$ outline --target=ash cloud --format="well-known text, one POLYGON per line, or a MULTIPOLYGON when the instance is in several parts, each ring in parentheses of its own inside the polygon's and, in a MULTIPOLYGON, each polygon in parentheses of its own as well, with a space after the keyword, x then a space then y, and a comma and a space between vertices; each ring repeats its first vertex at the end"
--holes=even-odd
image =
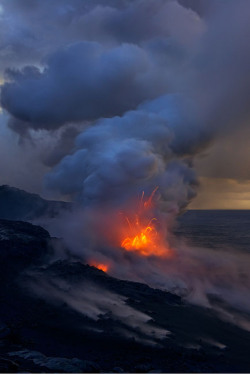
POLYGON ((164 201, 173 200, 177 210, 186 206, 195 195, 197 183, 193 171, 193 159, 209 145, 217 136, 225 131, 233 131, 236 124, 244 126, 249 116, 248 104, 249 88, 247 69, 249 64, 248 39, 249 28, 248 23, 249 5, 244 1, 229 1, 225 9, 225 2, 213 2, 213 14, 208 12, 201 16, 192 4, 184 6, 175 0, 154 2, 141 0, 133 2, 124 2, 118 6, 113 2, 98 2, 81 4, 77 2, 50 5, 46 2, 35 6, 36 12, 43 15, 46 8, 51 10, 51 18, 57 12, 67 14, 67 21, 64 33, 68 33, 68 38, 58 37, 58 44, 45 54, 39 64, 8 71, 8 81, 2 86, 1 103, 16 118, 11 127, 22 134, 22 129, 45 129, 49 132, 71 123, 88 127, 77 138, 68 155, 64 157, 46 178, 46 185, 54 190, 79 198, 85 202, 109 200, 119 198, 123 201, 142 190, 150 191, 157 185, 164 201))

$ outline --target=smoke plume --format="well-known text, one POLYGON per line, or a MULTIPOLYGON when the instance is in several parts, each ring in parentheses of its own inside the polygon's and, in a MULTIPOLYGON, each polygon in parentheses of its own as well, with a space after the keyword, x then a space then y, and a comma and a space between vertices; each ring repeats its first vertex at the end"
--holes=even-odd
MULTIPOLYGON (((56 34, 49 50, 40 58, 40 63, 7 70, 8 81, 2 86, 1 104, 15 119, 12 123, 12 128, 21 133, 20 128, 54 130, 69 123, 84 124, 88 127, 76 139, 70 155, 65 156, 45 179, 48 187, 86 202, 118 200, 122 203, 143 190, 150 192, 158 184, 162 200, 180 210, 195 196, 197 184, 191 162, 216 136, 224 131, 231 131, 236 125, 245 125, 249 115, 248 105, 249 87, 247 70, 250 56, 248 45, 250 29, 248 24, 249 4, 245 0, 213 3, 213 12, 201 14, 173 0, 159 2, 138 0, 134 2, 125 1, 116 6, 114 2, 85 2, 84 6, 78 1, 72 2, 35 4, 29 11, 44 14, 45 10, 50 10, 50 17, 60 14, 56 19, 61 28, 64 21, 67 26, 62 35, 56 34)), ((25 2, 15 5, 26 15, 25 2)), ((36 35, 39 29, 39 21, 32 31, 36 35)), ((3 16, 10 6, 4 3, 3 16)))

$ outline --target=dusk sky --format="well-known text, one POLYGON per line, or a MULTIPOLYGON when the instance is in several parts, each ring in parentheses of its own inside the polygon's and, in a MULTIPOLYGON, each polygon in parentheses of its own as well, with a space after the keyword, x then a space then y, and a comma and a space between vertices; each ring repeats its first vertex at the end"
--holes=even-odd
POLYGON ((40 194, 45 198, 95 200, 126 199, 142 190, 151 191, 157 184, 167 207, 205 209, 250 209, 250 77, 249 73, 250 55, 250 0, 244 0, 189 0, 0 0, 0 72, 1 76, 0 155, 0 184, 6 184, 40 194))

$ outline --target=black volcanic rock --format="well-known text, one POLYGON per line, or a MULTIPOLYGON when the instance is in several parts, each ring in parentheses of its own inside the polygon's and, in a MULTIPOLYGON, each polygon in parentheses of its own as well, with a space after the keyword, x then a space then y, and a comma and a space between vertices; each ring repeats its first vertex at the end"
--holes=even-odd
POLYGON ((240 372, 249 371, 250 363, 248 348, 250 344, 250 333, 234 325, 220 320, 211 310, 187 304, 179 297, 165 291, 154 289, 144 284, 117 279, 92 266, 87 265, 75 260, 59 260, 52 262, 51 251, 51 239, 47 231, 40 227, 23 222, 0 220, 0 333, 0 372, 65 372, 69 371, 94 372, 98 371, 133 372, 240 372), (227 348, 218 348, 218 341, 227 348))
POLYGON ((3 373, 14 373, 19 371, 19 365, 13 361, 9 359, 4 358, 0 356, 0 372, 3 373))
POLYGON ((66 202, 54 201, 45 200, 36 194, 32 194, 17 188, 11 187, 7 185, 2 185, 4 186, 0 186, 0 218, 4 219, 13 220, 25 220, 23 221, 31 220, 45 216, 51 218, 56 216, 60 211, 65 210, 70 210, 71 204, 66 202))
POLYGON ((0 339, 2 339, 6 338, 10 335, 11 331, 10 330, 6 325, 4 322, 3 324, 0 320, 0 339))
POLYGON ((49 233, 44 229, 42 227, 36 226, 26 222, 5 220, 0 219, 0 278, 7 276, 12 277, 15 273, 32 264, 36 263, 44 257, 49 254, 49 246, 48 244, 50 237, 49 233))
POLYGON ((183 303, 180 297, 171 293, 161 290, 152 288, 147 285, 142 283, 123 280, 118 279, 111 276, 94 266, 86 265, 76 261, 72 262, 65 260, 60 260, 53 263, 45 269, 42 270, 43 274, 52 278, 56 277, 68 281, 70 284, 75 285, 84 282, 89 282, 94 283, 99 286, 105 285, 110 291, 126 296, 133 304, 136 297, 143 297, 155 302, 163 302, 172 305, 182 305, 183 303))

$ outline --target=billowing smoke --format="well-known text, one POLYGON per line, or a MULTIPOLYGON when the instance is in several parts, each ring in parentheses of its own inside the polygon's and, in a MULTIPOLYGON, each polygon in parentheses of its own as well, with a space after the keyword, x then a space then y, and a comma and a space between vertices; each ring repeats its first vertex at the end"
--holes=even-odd
MULTIPOLYGON (((21 135, 26 135, 32 129, 54 131, 73 122, 79 127, 90 126, 77 139, 69 155, 64 158, 46 179, 46 185, 51 189, 86 201, 95 200, 119 200, 123 202, 144 189, 148 194, 158 185, 163 199, 178 210, 184 207, 195 194, 196 182, 188 152, 177 149, 176 141, 185 125, 179 115, 178 100, 165 95, 176 91, 175 76, 186 63, 190 53, 195 47, 205 28, 203 20, 193 11, 182 6, 177 1, 143 1, 139 0, 134 2, 126 1, 122 3, 106 2, 73 2, 33 4, 28 10, 36 17, 38 12, 42 16, 47 8, 50 15, 48 21, 58 13, 56 18, 60 30, 49 44, 47 32, 40 46, 50 44, 50 49, 41 56, 38 64, 28 65, 21 68, 9 68, 6 72, 7 82, 2 86, 1 104, 13 117, 10 122, 10 127, 21 135), (104 117, 113 117, 109 119, 100 119, 104 117)), ((27 18, 27 7, 22 3, 13 3, 11 9, 13 18, 17 17, 15 9, 21 11, 21 17, 27 18)), ((64 155, 65 151, 49 154, 43 161, 51 165, 58 154, 58 162, 64 155)), ((36 37, 40 31, 39 22, 31 29, 36 37)), ((3 8, 3 18, 10 7, 6 2, 3 8)), ((35 46, 31 43, 31 53, 35 46)))
POLYGON ((64 158, 46 179, 49 188, 57 188, 64 194, 70 194, 78 197, 86 203, 95 202, 99 203, 116 202, 121 204, 128 199, 138 195, 144 189, 149 195, 157 185, 162 196, 170 204, 176 204, 178 208, 184 206, 189 199, 194 196, 194 189, 196 185, 196 179, 187 159, 178 158, 172 149, 174 117, 171 124, 171 116, 168 112, 167 103, 169 107, 169 111, 173 111, 173 101, 166 97, 143 105, 136 110, 128 112, 122 117, 114 117, 110 119, 99 120, 95 126, 90 127, 76 138, 76 149, 75 153, 64 158), (164 105, 162 112, 159 105, 164 105))
MULTIPOLYGON (((149 193, 158 185, 162 200, 179 210, 186 206, 195 193, 197 183, 192 168, 192 161, 216 135, 237 125, 245 124, 249 115, 248 106, 249 86, 247 70, 250 56, 248 45, 250 29, 248 25, 249 3, 243 0, 236 3, 232 1, 227 2, 226 9, 224 2, 213 2, 213 12, 203 15, 201 2, 199 9, 200 15, 193 10, 173 0, 159 2, 138 0, 134 2, 127 1, 117 4, 113 2, 73 2, 33 4, 32 12, 44 14, 46 8, 53 17, 58 13, 57 21, 62 30, 62 18, 67 26, 50 44, 51 48, 42 56, 38 64, 7 70, 7 82, 2 86, 1 105, 14 116, 10 127, 20 133, 29 129, 44 129, 52 131, 70 123, 85 124, 85 129, 77 138, 70 154, 63 158, 46 179, 46 185, 50 188, 80 199, 85 202, 118 200, 123 202, 144 190, 149 193)), ((27 11, 24 1, 15 7, 21 7, 23 18, 27 11)), ((9 6, 6 2, 3 7, 3 18, 9 6)), ((39 28, 39 21, 32 32, 37 35, 39 28)), ((48 163, 54 155, 47 157, 48 163)), ((44 43, 48 37, 45 32, 44 43)))
POLYGON ((20 72, 10 72, 9 76, 14 75, 15 83, 6 83, 2 90, 2 105, 20 119, 29 123, 36 128, 55 128, 71 121, 76 122, 80 121, 113 116, 136 106, 141 102, 163 92, 166 85, 158 68, 143 49, 131 44, 125 44, 109 49, 105 48, 97 42, 91 42, 81 41, 53 54, 49 59, 47 68, 41 73, 38 68, 25 68, 20 72))

